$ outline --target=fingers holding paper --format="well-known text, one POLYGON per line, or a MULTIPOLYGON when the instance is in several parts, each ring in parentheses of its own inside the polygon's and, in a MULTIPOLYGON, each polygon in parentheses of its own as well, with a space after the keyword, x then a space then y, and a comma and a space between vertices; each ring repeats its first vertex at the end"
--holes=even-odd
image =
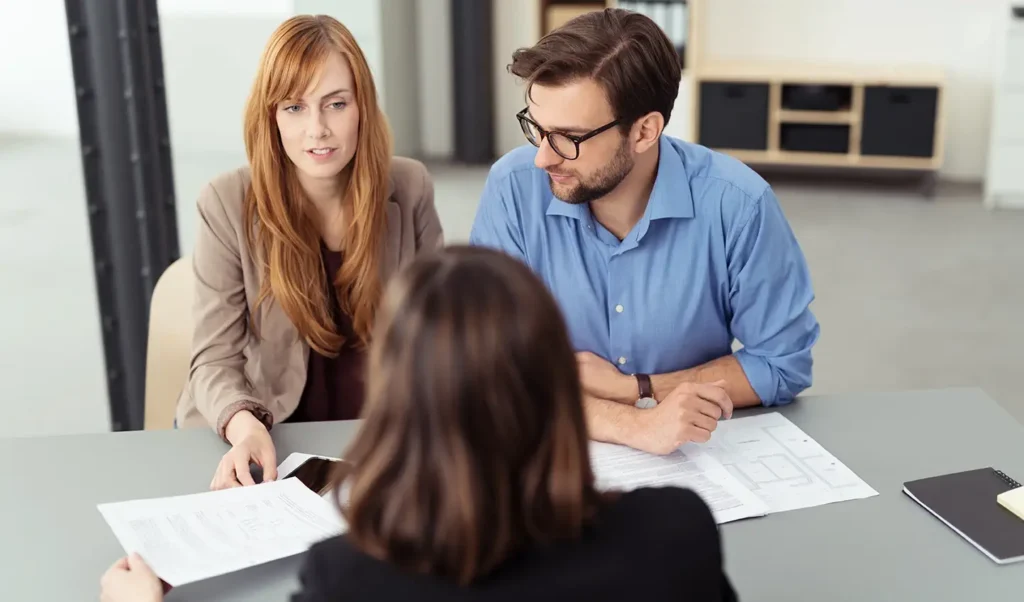
POLYGON ((162 582, 144 561, 136 553, 130 556, 121 558, 110 567, 101 579, 101 585, 100 598, 101 602, 160 602, 163 598, 164 588, 162 582))

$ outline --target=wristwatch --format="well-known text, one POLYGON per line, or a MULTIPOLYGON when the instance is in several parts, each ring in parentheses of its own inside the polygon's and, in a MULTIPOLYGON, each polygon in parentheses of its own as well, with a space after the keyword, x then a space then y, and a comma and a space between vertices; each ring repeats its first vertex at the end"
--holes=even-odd
POLYGON ((657 402, 654 397, 651 377, 646 374, 636 374, 633 376, 637 379, 639 395, 635 405, 638 409, 650 409, 657 406, 657 402))

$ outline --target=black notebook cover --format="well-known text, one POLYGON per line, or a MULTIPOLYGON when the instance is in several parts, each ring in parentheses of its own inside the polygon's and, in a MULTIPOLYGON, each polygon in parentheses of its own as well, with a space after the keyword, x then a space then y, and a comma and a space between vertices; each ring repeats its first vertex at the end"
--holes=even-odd
POLYGON ((1024 560, 1024 521, 999 504, 996 498, 1000 494, 1021 485, 1001 472, 990 467, 912 481, 904 483, 904 492, 924 507, 997 563, 1004 564, 1024 560))

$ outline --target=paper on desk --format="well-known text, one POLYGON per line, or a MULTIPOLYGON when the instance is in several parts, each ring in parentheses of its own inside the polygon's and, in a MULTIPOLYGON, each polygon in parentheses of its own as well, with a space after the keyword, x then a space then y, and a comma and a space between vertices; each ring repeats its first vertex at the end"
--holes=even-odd
POLYGON ((613 489, 630 490, 641 487, 654 486, 678 486, 692 489, 701 496, 711 509, 716 521, 722 523, 766 514, 768 508, 762 501, 743 485, 719 462, 699 449, 687 446, 667 456, 657 456, 622 446, 596 442, 591 442, 590 451, 598 489, 613 489))
POLYGON ((344 523, 334 507, 296 480, 292 478, 257 485, 183 496, 129 501, 99 505, 98 509, 127 553, 137 552, 163 580, 173 587, 258 565, 304 552, 314 543, 342 532, 344 523))
POLYGON ((879 494, 835 457, 793 423, 779 413, 769 413, 760 415, 721 421, 708 443, 702 446, 703 451, 718 460, 746 487, 766 503, 770 512, 779 512, 874 496, 879 494))

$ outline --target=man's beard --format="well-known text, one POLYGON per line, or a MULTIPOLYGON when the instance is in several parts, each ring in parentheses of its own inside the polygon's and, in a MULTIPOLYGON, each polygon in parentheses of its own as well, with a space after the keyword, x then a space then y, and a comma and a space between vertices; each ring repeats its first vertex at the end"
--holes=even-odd
POLYGON ((610 193, 621 183, 634 167, 635 162, 628 149, 628 144, 623 140, 611 161, 595 173, 589 180, 585 181, 577 174, 570 174, 575 176, 578 183, 573 187, 567 190, 559 190, 554 181, 549 178, 551 188, 556 197, 569 204, 584 204, 598 199, 610 193))

